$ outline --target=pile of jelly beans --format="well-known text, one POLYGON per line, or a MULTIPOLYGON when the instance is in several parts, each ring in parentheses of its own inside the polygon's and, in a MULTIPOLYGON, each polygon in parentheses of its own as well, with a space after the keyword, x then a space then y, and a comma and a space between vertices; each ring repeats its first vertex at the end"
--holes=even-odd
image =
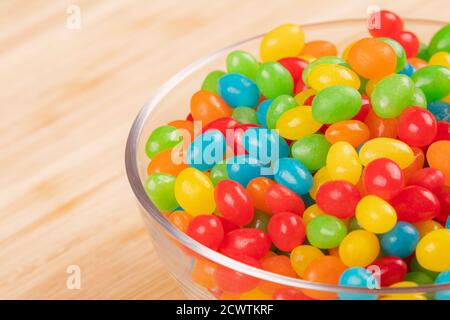
MULTIPOLYGON (((340 57, 335 45, 328 41, 306 41, 302 28, 294 24, 281 25, 265 35, 260 44, 260 60, 247 51, 232 51, 226 57, 226 71, 214 70, 206 76, 200 89, 191 96, 189 114, 186 119, 176 120, 155 129, 149 136, 145 149, 150 160, 145 189, 153 204, 179 229, 203 245, 245 264, 281 275, 319 283, 358 287, 407 287, 450 282, 450 23, 437 31, 428 44, 421 43, 413 32, 406 30, 402 19, 394 13, 383 10, 367 20, 370 36, 351 42, 340 57)), ((187 250, 195 259, 191 276, 194 281, 222 299, 450 299, 450 292, 379 295, 375 293, 329 292, 307 289, 301 290, 261 280, 207 260, 187 250)))

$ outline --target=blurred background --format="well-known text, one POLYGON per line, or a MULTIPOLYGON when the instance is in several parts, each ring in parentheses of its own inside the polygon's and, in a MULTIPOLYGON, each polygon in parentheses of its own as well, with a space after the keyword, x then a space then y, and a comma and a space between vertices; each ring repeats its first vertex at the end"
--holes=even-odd
POLYGON ((132 0, 128 1, 98 0, 1 0, 0 6, 0 170, 0 298, 69 299, 169 299, 183 298, 183 293, 165 270, 154 251, 126 178, 124 166, 124 150, 128 131, 137 112, 159 85, 183 67, 210 52, 242 39, 265 32, 280 24, 288 22, 303 24, 313 22, 352 18, 365 18, 368 6, 374 5, 391 10, 406 18, 421 18, 445 21, 449 19, 446 0, 365 1, 245 0, 132 0))

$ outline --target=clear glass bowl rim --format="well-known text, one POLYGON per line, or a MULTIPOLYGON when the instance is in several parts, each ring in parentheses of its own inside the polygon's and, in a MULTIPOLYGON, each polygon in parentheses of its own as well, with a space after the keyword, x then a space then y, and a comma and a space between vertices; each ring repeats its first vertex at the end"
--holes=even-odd
MULTIPOLYGON (((203 66, 226 53, 230 50, 237 49, 245 43, 261 38, 265 34, 260 34, 217 50, 195 61, 174 75, 160 86, 141 109, 134 121, 130 130, 126 145, 125 156, 125 163, 127 175, 130 185, 141 207, 167 232, 184 246, 192 250, 196 253, 216 263, 237 271, 265 280, 292 287, 319 290, 331 292, 365 293, 374 294, 395 294, 425 292, 435 292, 443 290, 450 290, 450 283, 442 284, 421 285, 416 287, 386 288, 373 289, 334 285, 303 280, 279 275, 238 262, 204 246, 176 228, 164 217, 147 196, 139 176, 138 164, 136 159, 138 144, 141 137, 143 127, 153 111, 164 97, 183 80, 203 66)), ((339 20, 319 22, 302 25, 304 29, 351 23, 365 23, 366 19, 344 19, 339 20)), ((433 24, 438 29, 448 22, 424 19, 404 19, 405 23, 433 24)))

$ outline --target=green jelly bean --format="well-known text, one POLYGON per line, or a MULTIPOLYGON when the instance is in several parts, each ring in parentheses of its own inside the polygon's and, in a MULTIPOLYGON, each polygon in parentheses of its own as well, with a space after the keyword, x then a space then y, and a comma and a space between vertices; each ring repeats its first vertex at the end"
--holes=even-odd
POLYGON ((287 95, 281 95, 274 99, 269 108, 266 115, 267 128, 272 129, 276 128, 276 123, 282 114, 287 111, 297 106, 295 99, 291 96, 287 95))
POLYGON ((280 64, 276 62, 267 62, 262 64, 258 70, 256 77, 256 82, 262 94, 268 99, 273 99, 279 96, 284 94, 291 95, 293 92, 293 80, 291 74, 280 64))
POLYGON ((183 137, 182 136, 176 127, 171 126, 167 125, 163 125, 155 129, 151 134, 148 139, 146 143, 145 150, 148 157, 152 158, 161 152, 172 148, 182 141, 183 137))
POLYGON ((415 72, 411 77, 417 87, 419 87, 424 93, 426 97, 428 103, 439 100, 447 96, 450 92, 450 69, 444 66, 435 65, 431 65, 420 69, 415 72))
POLYGON ((367 79, 360 77, 360 88, 358 90, 361 94, 365 94, 366 92, 366 86, 368 82, 368 79, 367 79))
POLYGON ((376 38, 390 45, 393 49, 396 55, 397 59, 396 72, 400 71, 405 67, 407 59, 405 51, 403 47, 396 41, 392 39, 388 38, 380 37, 382 38, 376 38))
POLYGON ((313 219, 307 224, 306 229, 307 238, 311 245, 321 249, 329 249, 337 247, 345 237, 347 233, 347 229, 344 223, 339 219, 330 215, 324 214, 318 216, 313 219))
POLYGON ((210 178, 214 185, 217 185, 220 181, 229 179, 228 178, 227 170, 227 166, 226 163, 221 163, 218 163, 211 169, 210 174, 210 178))
POLYGON ((331 86, 320 91, 315 97, 312 104, 312 114, 315 120, 324 124, 331 124, 339 121, 351 119, 360 111, 362 100, 359 91, 350 86, 338 85, 331 86))
POLYGON ((410 106, 418 106, 426 109, 427 107, 427 102, 426 97, 422 90, 420 88, 416 87, 415 87, 413 95, 411 99, 410 106))
POLYGON ((235 120, 242 124, 250 124, 248 123, 259 124, 256 112, 253 108, 247 107, 238 107, 233 109, 232 116, 235 120))
POLYGON ((149 197, 158 209, 162 211, 173 211, 179 206, 175 198, 174 190, 176 177, 168 174, 162 173, 154 173, 148 177, 144 185, 144 189, 149 197))
POLYGON ((430 276, 423 272, 415 271, 411 272, 410 272, 405 275, 404 281, 411 281, 419 285, 423 285, 432 284, 434 283, 434 279, 430 277, 430 276))
POLYGON ((267 228, 270 218, 270 216, 264 212, 256 210, 255 209, 254 217, 250 224, 246 225, 246 228, 255 228, 260 230, 264 232, 267 232, 267 228))
POLYGON ((326 160, 329 148, 332 146, 327 140, 323 134, 312 134, 304 137, 297 141, 292 145, 291 152, 293 157, 301 162, 306 166, 308 170, 312 172, 317 170, 321 168, 326 165, 326 160))
POLYGON ((426 274, 434 280, 439 274, 439 272, 435 272, 424 268, 419 264, 416 257, 414 256, 411 261, 410 264, 410 270, 412 271, 416 271, 421 272, 426 274))
POLYGON ((253 80, 256 80, 256 75, 260 65, 253 55, 245 51, 236 50, 228 54, 226 61, 227 73, 237 73, 245 76, 253 80))
POLYGON ((334 64, 341 65, 347 67, 351 69, 350 67, 344 59, 334 56, 324 56, 315 60, 307 65, 304 70, 302 74, 302 79, 305 84, 307 84, 307 78, 313 67, 322 64, 334 64))
POLYGON ((371 97, 371 100, 374 112, 381 118, 396 118, 402 113, 403 109, 409 105, 414 93, 414 83, 408 76, 400 74, 395 74, 385 78, 377 83, 371 97))
POLYGON ((226 74, 224 71, 218 70, 216 70, 211 72, 206 76, 200 89, 205 90, 211 92, 217 95, 218 95, 218 82, 221 77, 226 74))
POLYGON ((415 56, 425 61, 428 61, 430 57, 428 50, 428 46, 426 44, 422 43, 420 43, 419 51, 417 55, 415 56))
POLYGON ((432 38, 428 47, 428 52, 429 56, 431 56, 437 52, 441 51, 445 51, 450 53, 450 24, 447 24, 438 31, 432 38))

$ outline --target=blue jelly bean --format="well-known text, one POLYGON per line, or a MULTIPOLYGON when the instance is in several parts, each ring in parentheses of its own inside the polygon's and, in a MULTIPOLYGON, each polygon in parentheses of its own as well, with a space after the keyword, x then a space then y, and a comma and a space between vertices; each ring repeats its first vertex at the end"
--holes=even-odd
POLYGON ((400 71, 397 73, 403 74, 409 76, 411 76, 416 70, 410 63, 406 63, 405 67, 400 71))
POLYGON ((300 195, 307 194, 313 185, 313 180, 312 176, 310 172, 299 160, 292 158, 280 158, 279 160, 274 162, 274 177, 277 182, 285 186, 296 193, 300 195))
POLYGON ((447 218, 446 223, 446 225, 445 225, 447 229, 450 229, 450 214, 447 218))
POLYGON ((243 144, 245 149, 251 157, 256 158, 264 164, 270 164, 270 162, 281 158, 288 157, 290 150, 289 146, 283 138, 279 136, 275 130, 255 127, 246 130, 243 136, 243 144))
POLYGON ((263 165, 256 159, 247 155, 240 155, 227 159, 226 161, 228 178, 237 182, 246 187, 248 183, 251 180, 257 177, 268 174, 267 168, 263 165))
POLYGON ((268 110, 270 106, 273 101, 273 99, 267 99, 260 103, 257 110, 257 117, 259 122, 262 126, 267 127, 267 120, 266 118, 268 110))
MULTIPOLYGON (((339 279, 339 285, 344 286, 348 286, 362 288, 375 288, 379 287, 378 283, 371 273, 371 272, 361 267, 352 267, 345 270, 341 275, 339 279)), ((377 294, 353 293, 340 292, 338 295, 341 300, 377 300, 377 294)))
POLYGON ((411 224, 406 222, 400 221, 388 232, 380 236, 380 241, 383 252, 387 255, 392 256, 396 256, 401 258, 405 258, 411 255, 414 251, 419 240, 419 234, 416 228, 411 224))
POLYGON ((237 107, 254 107, 258 104, 260 95, 258 87, 254 81, 242 75, 238 74, 226 74, 220 78, 218 83, 219 95, 226 101, 228 105, 234 108, 237 107))
POLYGON ((186 161, 188 165, 201 171, 205 171, 210 169, 216 164, 223 160, 226 150, 226 140, 223 134, 218 130, 208 130, 208 131, 198 136, 189 146, 186 156, 186 161))
POLYGON ((427 109, 435 116, 438 121, 450 121, 450 103, 448 103, 444 101, 433 101, 435 102, 431 102, 427 105, 427 109))
MULTIPOLYGON (((435 281, 435 284, 439 284, 450 283, 450 270, 447 270, 442 272, 436 277, 435 281)), ((435 299, 438 300, 450 300, 450 290, 443 290, 435 293, 435 299)))

